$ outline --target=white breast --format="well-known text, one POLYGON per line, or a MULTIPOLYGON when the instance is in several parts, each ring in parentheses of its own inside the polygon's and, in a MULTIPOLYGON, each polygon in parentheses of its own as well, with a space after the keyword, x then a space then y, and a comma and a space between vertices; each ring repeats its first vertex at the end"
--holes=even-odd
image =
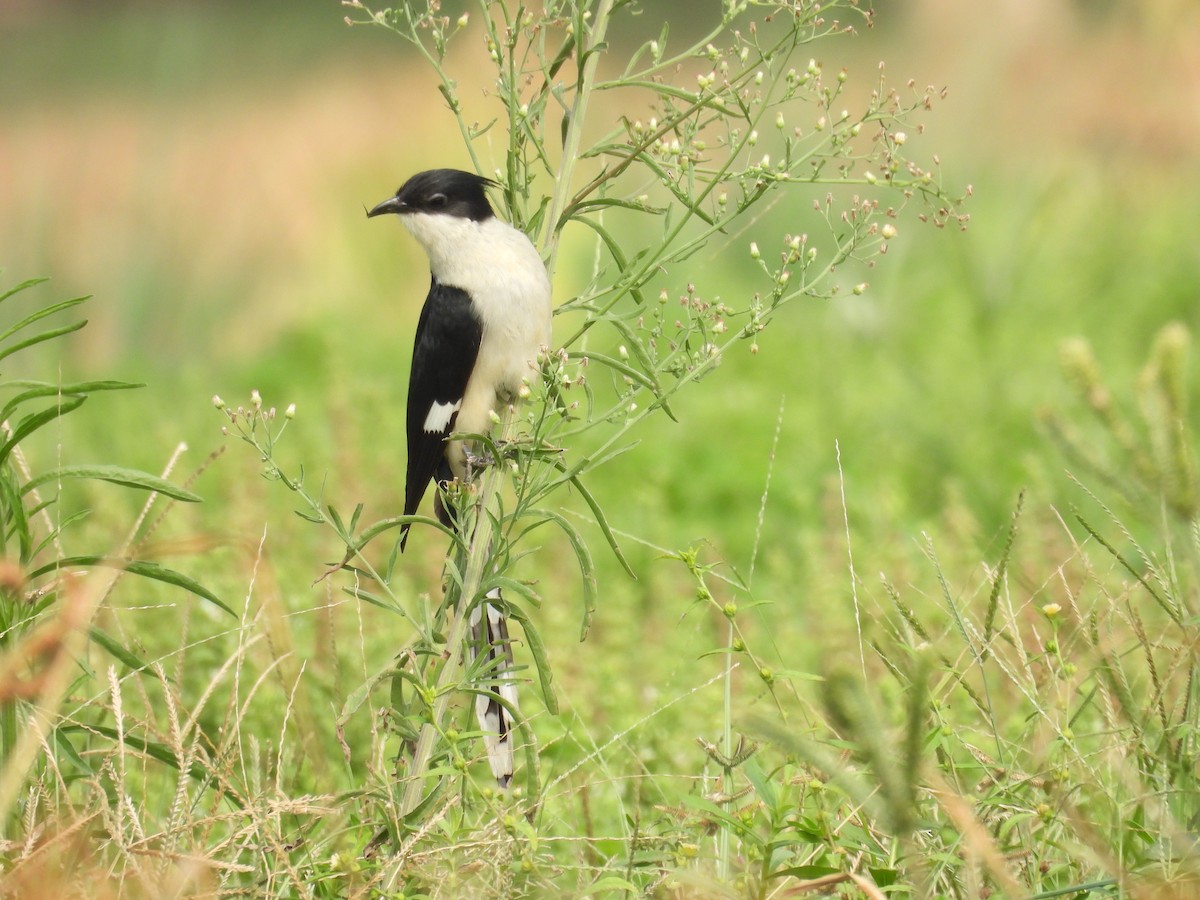
POLYGON ((467 291, 483 322, 483 334, 478 357, 455 426, 456 431, 483 432, 490 430, 490 413, 497 405, 497 392, 514 395, 523 380, 535 378, 537 352, 551 343, 551 288, 545 266, 526 234, 495 217, 481 222, 449 216, 418 213, 402 215, 401 220, 429 255, 432 274, 440 283, 467 291))

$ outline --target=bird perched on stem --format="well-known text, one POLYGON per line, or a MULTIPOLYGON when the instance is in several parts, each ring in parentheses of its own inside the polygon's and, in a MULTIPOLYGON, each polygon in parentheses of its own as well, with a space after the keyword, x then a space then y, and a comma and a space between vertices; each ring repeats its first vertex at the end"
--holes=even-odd
MULTIPOLYGON (((469 480, 470 453, 462 440, 449 440, 451 433, 482 434, 490 431, 498 404, 515 402, 522 384, 537 376, 539 354, 548 348, 551 338, 551 288, 545 265, 527 235, 495 216, 484 189, 496 183, 476 174, 450 169, 436 169, 415 174, 392 196, 372 208, 366 215, 396 214, 429 257, 432 281, 417 327, 408 394, 407 423, 408 457, 404 514, 414 515, 432 480, 440 485, 469 480)), ((473 645, 487 647, 489 677, 494 678, 496 692, 515 707, 515 685, 503 674, 512 668, 507 626, 500 607, 486 600, 472 611, 473 645)), ((478 695, 476 709, 494 775, 505 786, 512 774, 511 715, 493 695, 478 695)), ((434 509, 442 524, 455 528, 454 517, 438 495, 434 509)), ((409 525, 401 528, 401 550, 407 543, 409 525)), ((494 589, 488 599, 500 600, 494 589)))

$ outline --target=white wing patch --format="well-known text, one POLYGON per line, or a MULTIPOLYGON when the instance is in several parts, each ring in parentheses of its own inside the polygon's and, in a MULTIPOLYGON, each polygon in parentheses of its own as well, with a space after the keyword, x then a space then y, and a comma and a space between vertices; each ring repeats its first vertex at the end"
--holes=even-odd
POLYGON ((461 400, 454 402, 434 402, 431 406, 423 426, 424 433, 439 433, 445 430, 453 417, 461 407, 461 400))

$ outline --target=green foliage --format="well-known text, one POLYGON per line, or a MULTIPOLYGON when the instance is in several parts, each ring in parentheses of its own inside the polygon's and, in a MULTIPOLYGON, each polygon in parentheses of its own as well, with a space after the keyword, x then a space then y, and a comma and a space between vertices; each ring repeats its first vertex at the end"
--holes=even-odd
MULTIPOLYGON (((64 481, 78 479, 104 482, 184 502, 199 502, 199 496, 160 477, 114 465, 60 465, 34 471, 23 449, 95 394, 141 387, 117 381, 58 383, 9 378, 0 380, 0 391, 7 399, 0 413, 0 569, 4 570, 0 583, 0 830, 6 832, 19 814, 14 801, 42 777, 48 761, 35 762, 29 754, 37 739, 36 707, 53 710, 67 688, 66 676, 78 665, 84 672, 70 679, 84 685, 91 674, 77 635, 83 630, 93 643, 132 670, 146 667, 136 652, 92 620, 120 575, 129 574, 179 587, 228 612, 232 612, 217 596, 190 577, 153 561, 137 559, 134 537, 112 554, 66 555, 62 544, 86 519, 86 510, 62 509, 59 490, 64 481), (84 573, 106 568, 112 571, 112 578, 83 580, 84 573)), ((42 306, 0 333, 0 361, 30 349, 45 357, 56 340, 84 328, 87 320, 77 319, 58 326, 44 322, 74 310, 89 298, 84 297, 42 306)), ((52 732, 57 748, 83 771, 93 771, 75 749, 69 729, 60 724, 52 732)), ((30 279, 0 293, 4 311, 10 310, 47 279, 30 279)), ((105 734, 106 727, 93 719, 88 725, 93 733, 105 734)))
MULTIPOLYGON (((1187 374, 1196 256, 1179 226, 1189 209, 1174 184, 1090 182, 1082 161, 1065 173, 1022 172, 1020 184, 998 180, 980 159, 977 223, 967 235, 924 232, 897 219, 887 264, 868 244, 821 283, 812 279, 853 231, 812 206, 888 188, 887 165, 772 176, 786 158, 803 161, 861 79, 854 63, 842 88, 839 44, 801 44, 793 65, 764 67, 765 111, 732 98, 692 110, 745 69, 735 40, 675 48, 680 31, 614 3, 573 176, 558 194, 564 104, 584 121, 565 31, 595 36, 574 14, 529 38, 519 12, 464 26, 401 9, 392 20, 448 72, 494 41, 496 91, 484 102, 449 79, 442 95, 467 130, 482 171, 496 163, 513 219, 536 228, 572 299, 559 316, 567 356, 551 358, 506 439, 487 448, 504 465, 477 498, 496 539, 485 561, 457 546, 438 590, 444 539, 422 518, 407 555, 396 553, 397 337, 340 304, 395 269, 362 248, 345 249, 352 212, 330 217, 301 281, 338 286, 339 306, 240 366, 205 356, 203 382, 171 370, 169 416, 148 392, 107 405, 105 417, 66 415, 59 407, 107 382, 85 382, 71 362, 7 418, 49 415, 11 451, 37 582, 61 586, 0 662, 0 684, 19 662, 20 722, 50 710, 0 844, 0 894, 257 896, 912 896, 1187 897, 1196 893, 1195 381, 1187 374), (486 672, 464 671, 446 652, 456 600, 473 580, 502 588, 523 631, 521 783, 508 795, 491 788, 468 707, 486 672), (126 553, 92 553, 117 545, 113 484, 184 499, 182 489, 83 458, 135 459, 158 442, 211 434, 214 378, 302 401, 295 423, 256 397, 224 423, 253 446, 212 466, 203 493, 210 502, 177 509, 158 542, 144 520, 126 553), (188 602, 169 580, 126 578, 125 602, 72 590, 61 563, 73 560, 103 580, 126 570, 100 564, 142 550, 152 568, 166 553, 197 554, 198 580, 238 615, 188 602), (98 600, 73 654, 29 657, 76 597, 98 600), (739 117, 743 156, 731 163, 713 129, 723 108, 739 117), (629 94, 611 58, 641 52, 630 75, 671 75, 629 94), (733 219, 766 152, 765 199, 733 219), (772 307, 780 270, 815 293, 772 307), (1066 333, 1067 385, 1052 378, 1054 348, 1066 333), (508 145, 510 112, 532 98, 524 130, 508 145), (424 774, 404 765, 432 729, 424 774), (64 671, 62 704, 36 675, 64 671), (53 549, 38 495, 68 544, 53 549), (625 167, 563 217, 601 173, 625 167), (657 50, 679 69, 647 74, 657 50)), ((916 151, 920 128, 889 126, 894 152, 916 151)), ((274 280, 257 257, 230 284, 274 280)), ((71 307, 11 337, 10 344, 67 320, 71 307)), ((5 528, 6 550, 19 553, 21 529, 5 528)), ((759 25, 760 47, 787 29, 759 25)))
MULTIPOLYGON (((605 511, 584 483, 601 467, 634 448, 628 434, 649 417, 670 417, 675 396, 699 382, 737 345, 757 338, 789 302, 837 295, 833 275, 844 264, 869 266, 886 253, 909 199, 925 201, 934 224, 966 220, 933 171, 905 156, 906 132, 938 97, 931 89, 907 97, 888 87, 882 75, 862 110, 842 110, 846 70, 829 76, 814 58, 797 66, 802 47, 854 29, 827 17, 837 7, 855 20, 869 19, 855 4, 727 4, 709 32, 677 47, 665 27, 644 36, 626 61, 608 61, 610 26, 636 24, 637 5, 605 1, 531 9, 484 2, 478 8, 497 91, 481 117, 458 96, 449 48, 470 21, 468 13, 452 22, 434 2, 374 12, 356 1, 348 5, 407 40, 432 68, 476 168, 498 177, 511 221, 538 237, 552 272, 563 234, 582 225, 593 242, 595 263, 588 283, 555 311, 570 331, 561 348, 542 359, 542 380, 529 388, 525 412, 510 409, 500 439, 469 435, 498 464, 470 489, 452 493, 463 524, 447 566, 447 597, 432 616, 405 612, 417 631, 398 657, 418 661, 396 676, 411 679, 421 704, 395 710, 402 720, 427 719, 416 740, 401 810, 412 828, 424 827, 433 809, 427 774, 436 767, 451 692, 475 689, 453 674, 470 608, 501 582, 511 588, 506 604, 523 627, 548 707, 556 708, 536 621, 516 601, 537 605, 537 594, 520 587, 516 566, 548 524, 565 538, 582 577, 583 637, 598 599, 594 558, 576 520, 557 509, 573 493, 621 565, 633 575, 605 511), (753 288, 735 301, 709 300, 695 283, 690 260, 752 219, 776 196, 801 187, 825 191, 804 221, 818 231, 783 234, 777 259, 749 246, 758 271, 753 288), (614 129, 597 134, 588 113, 602 94, 646 110, 648 124, 626 113, 614 129), (497 125, 509 136, 501 162, 484 167, 479 150, 497 125), (667 306, 674 291, 684 312, 677 317, 667 306), (683 71, 698 69, 694 84, 681 84, 683 71)), ((368 542, 402 519, 384 520, 355 535, 335 510, 307 497, 308 518, 332 526, 346 547, 345 562, 363 558, 368 542)), ((353 571, 374 580, 385 597, 395 593, 378 571, 353 571)), ((278 472, 269 448, 255 444, 270 469, 278 472)), ((769 686, 777 676, 764 664, 759 674, 769 686)), ((355 584, 354 594, 373 603, 372 593, 355 584)), ((240 433, 253 443, 253 422, 240 433)))

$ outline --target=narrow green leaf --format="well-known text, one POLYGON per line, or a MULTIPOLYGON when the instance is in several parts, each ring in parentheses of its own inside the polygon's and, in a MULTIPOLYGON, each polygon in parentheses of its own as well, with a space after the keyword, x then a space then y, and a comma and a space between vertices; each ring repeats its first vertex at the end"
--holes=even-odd
MULTIPOLYGON (((590 228, 598 235, 620 270, 624 272, 629 270, 629 264, 619 243, 606 228, 590 218, 580 217, 578 221, 590 228)), ((639 305, 645 306, 645 300, 639 288, 631 286, 627 289, 639 305)))
MULTIPOLYGON (((614 328, 618 330, 625 339, 627 346, 631 348, 646 372, 653 373, 657 367, 647 352, 643 343, 626 322, 618 318, 614 318, 610 320, 614 328)), ((657 403, 671 420, 678 424, 679 420, 670 405, 667 392, 663 390, 661 383, 653 375, 649 375, 652 382, 652 389, 657 403)))
POLYGON ((580 569, 583 589, 583 611, 580 641, 585 640, 596 605, 597 591, 597 579, 593 560, 584 540, 572 525, 561 515, 550 510, 540 509, 530 513, 557 525, 570 542, 580 569))
POLYGON ((76 323, 47 331, 12 345, 0 351, 0 361, 22 350, 40 343, 54 339, 81 329, 86 326, 88 320, 81 320, 76 323))
POLYGON ((41 474, 25 484, 22 492, 26 493, 44 484, 68 478, 76 478, 100 480, 132 488, 153 491, 178 500, 188 502, 200 502, 201 498, 197 495, 164 479, 136 470, 110 465, 76 465, 56 468, 41 474))
POLYGON ((742 766, 742 772, 750 782, 759 798, 772 810, 776 808, 778 800, 778 796, 772 781, 763 771, 756 757, 749 757, 742 766))
POLYGON ((392 678, 396 673, 396 668, 394 664, 374 674, 356 688, 349 694, 344 702, 337 721, 344 724, 364 703, 373 689, 383 681, 392 678))
POLYGON ((23 418, 14 429, 12 435, 6 443, 0 447, 0 462, 6 460, 14 447, 39 428, 55 419, 72 411, 77 408, 85 402, 86 397, 64 398, 55 405, 23 418))
POLYGON ((140 671, 148 667, 148 663, 142 660, 97 626, 92 626, 89 630, 89 637, 133 671, 140 671))
POLYGON ((1 302, 27 289, 49 281, 49 277, 35 277, 24 281, 0 295, 0 302, 1 302))
POLYGON ((78 752, 69 738, 64 732, 61 727, 57 727, 53 731, 54 742, 79 769, 82 772, 86 774, 95 774, 94 770, 78 752))
POLYGON ((520 624, 535 665, 543 698, 548 711, 553 715, 558 715, 559 709, 556 696, 552 686, 553 672, 546 655, 546 648, 536 627, 529 620, 522 609, 508 605, 507 614, 520 624))
POLYGON ((98 556, 74 556, 55 561, 30 572, 28 577, 31 580, 59 569, 98 566, 123 570, 131 574, 179 587, 211 603, 236 618, 236 613, 213 593, 190 577, 151 561, 113 558, 98 556))
POLYGON ((599 503, 591 493, 583 484, 577 475, 568 472, 565 465, 560 462, 556 462, 556 466, 576 489, 589 507, 598 526, 615 556, 629 576, 636 580, 637 576, 626 559, 599 503))
POLYGON ((344 587, 342 590, 350 596, 362 601, 367 602, 380 608, 407 618, 407 615, 403 609, 393 604, 374 594, 357 587, 344 587))
MULTIPOLYGON (((11 534, 17 538, 19 547, 19 558, 22 564, 28 564, 33 557, 32 548, 32 534, 27 513, 22 502, 13 468, 5 467, 0 479, 0 506, 5 514, 3 518, 11 526, 11 534)), ((6 546, 9 538, 9 530, 4 530, 3 541, 6 546)))
POLYGON ((415 515, 402 515, 381 520, 374 523, 359 534, 358 538, 354 541, 353 548, 355 552, 359 551, 375 538, 390 529, 406 525, 414 525, 418 524, 431 526, 441 531, 449 537, 454 538, 455 534, 453 530, 448 528, 432 517, 415 515))
POLYGON ((73 396, 109 390, 123 390, 143 387, 145 385, 113 381, 98 381, 61 384, 27 381, 10 381, 0 385, 0 388, 24 387, 28 389, 12 398, 0 412, 0 421, 11 419, 17 408, 29 400, 55 396, 73 396))
POLYGON ((29 325, 54 314, 84 303, 90 297, 78 297, 42 308, 27 316, 0 334, 0 344, 29 325))

